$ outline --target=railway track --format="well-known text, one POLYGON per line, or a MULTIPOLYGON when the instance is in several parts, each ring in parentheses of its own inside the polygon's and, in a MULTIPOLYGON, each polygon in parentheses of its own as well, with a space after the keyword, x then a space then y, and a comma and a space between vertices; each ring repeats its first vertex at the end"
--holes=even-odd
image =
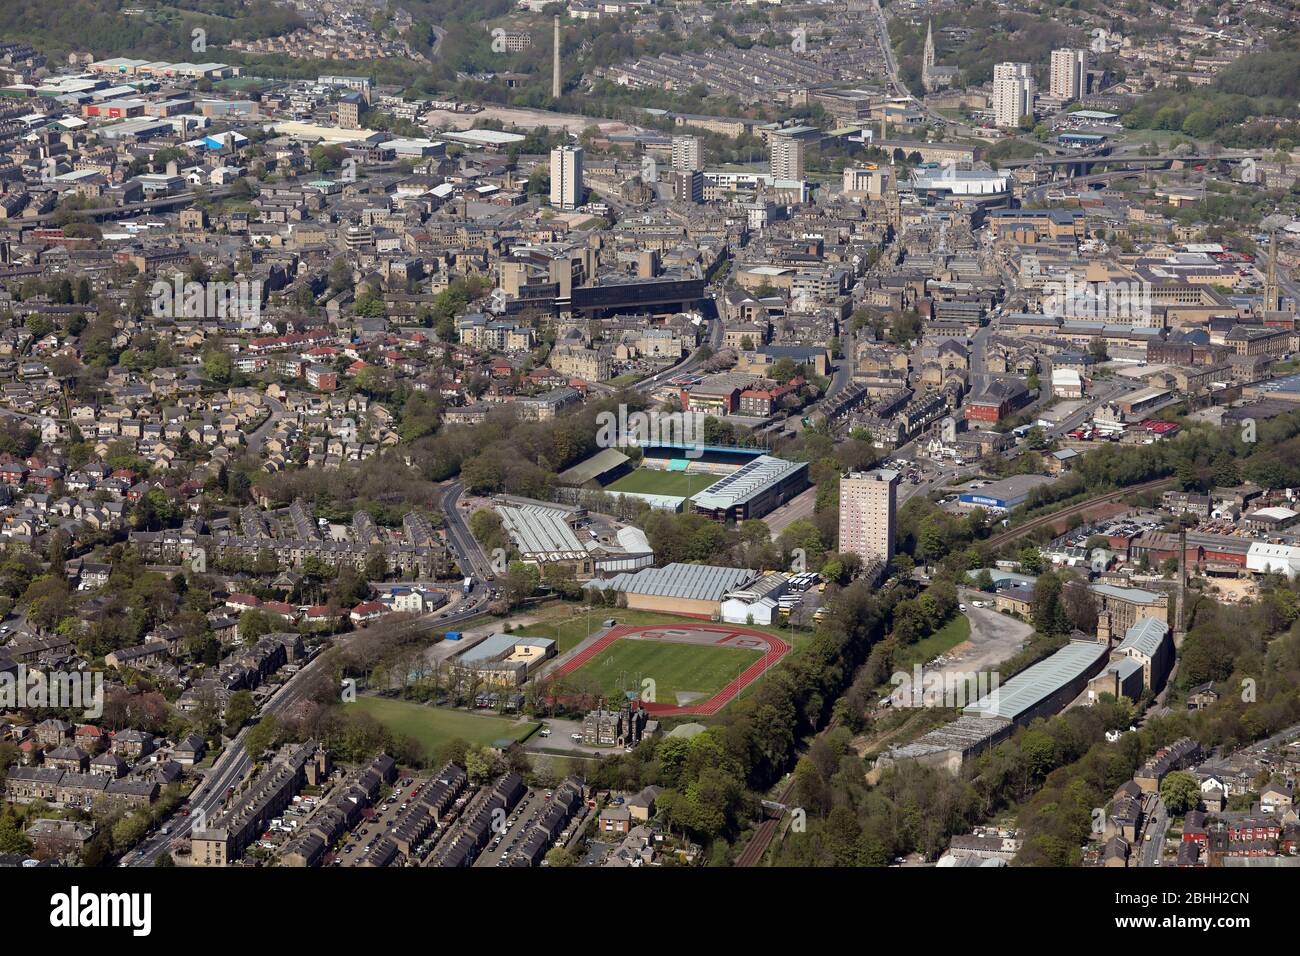
POLYGON ((990 537, 983 543, 995 548, 1016 540, 1040 528, 1054 524, 1062 519, 1084 512, 1098 505, 1109 503, 1130 495, 1164 488, 1176 483, 1176 478, 1168 477, 1126 487, 1088 499, 1059 511, 1033 519, 1017 527, 990 537))
MULTIPOLYGON (((753 867, 759 864, 778 832, 782 817, 766 819, 759 825, 754 835, 734 862, 736 867, 753 867)), ((793 794, 796 780, 792 771, 785 785, 778 794, 778 803, 787 804, 793 794)), ((835 728, 840 720, 836 716, 820 733, 825 733, 835 728)))

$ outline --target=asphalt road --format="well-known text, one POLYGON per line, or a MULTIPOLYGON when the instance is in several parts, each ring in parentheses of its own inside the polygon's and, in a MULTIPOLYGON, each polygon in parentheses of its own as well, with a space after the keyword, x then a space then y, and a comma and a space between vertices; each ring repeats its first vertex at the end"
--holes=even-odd
POLYGON ((1161 799, 1157 794, 1155 806, 1143 829, 1144 836, 1139 855, 1138 865, 1144 867, 1153 867, 1157 865, 1162 853, 1166 834, 1170 824, 1169 816, 1161 799))
POLYGON ((246 439, 249 451, 255 454, 259 452, 267 437, 280 421, 287 416, 287 407, 277 399, 264 393, 263 398, 271 410, 270 415, 258 428, 248 435, 246 439))
POLYGON ((456 480, 446 484, 443 499, 443 512, 448 534, 447 540, 463 572, 468 576, 483 581, 492 579, 494 575, 489 558, 471 533, 459 504, 459 499, 464 490, 461 482, 456 480))

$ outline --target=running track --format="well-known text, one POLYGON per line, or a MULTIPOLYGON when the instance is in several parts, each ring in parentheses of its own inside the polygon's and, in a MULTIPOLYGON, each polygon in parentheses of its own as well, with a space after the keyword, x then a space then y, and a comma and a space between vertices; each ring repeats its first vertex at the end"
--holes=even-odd
POLYGON ((683 623, 670 625, 652 626, 619 625, 611 629, 602 637, 556 668, 554 675, 568 674, 592 660, 619 639, 635 635, 642 637, 686 644, 697 644, 698 642, 677 639, 677 635, 655 636, 656 631, 676 631, 709 632, 721 635, 713 644, 720 644, 741 637, 761 642, 766 648, 763 655, 731 682, 708 699, 700 703, 686 706, 652 703, 644 705, 649 712, 661 717, 690 715, 711 716, 716 714, 769 667, 775 665, 791 650, 791 646, 782 639, 766 633, 735 626, 703 623, 683 623))

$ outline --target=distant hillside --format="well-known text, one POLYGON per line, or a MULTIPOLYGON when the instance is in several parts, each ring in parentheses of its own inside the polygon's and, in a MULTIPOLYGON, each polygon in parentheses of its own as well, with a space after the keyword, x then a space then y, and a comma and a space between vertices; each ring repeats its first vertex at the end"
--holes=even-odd
POLYGON ((1261 147, 1293 148, 1300 139, 1300 53, 1284 51, 1244 55, 1220 72, 1212 88, 1186 86, 1157 89, 1145 95, 1123 119, 1124 125, 1134 129, 1152 129, 1176 131, 1196 139, 1213 139, 1225 146, 1246 148, 1261 147))
POLYGON ((0 0, 0 20, 5 38, 26 40, 53 58, 71 51, 92 52, 98 56, 119 55, 155 56, 160 58, 193 59, 192 30, 199 27, 207 31, 206 40, 210 59, 221 60, 214 49, 234 38, 251 38, 283 34, 305 25, 296 11, 276 6, 268 0, 173 0, 164 4, 147 0, 0 0), (123 9, 142 10, 140 15, 125 15, 123 9))

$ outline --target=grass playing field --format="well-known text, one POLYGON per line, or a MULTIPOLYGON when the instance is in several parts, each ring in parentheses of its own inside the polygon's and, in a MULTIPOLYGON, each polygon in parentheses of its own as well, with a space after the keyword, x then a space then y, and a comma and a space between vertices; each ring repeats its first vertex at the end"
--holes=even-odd
MULTIPOLYGON (((602 629, 602 621, 613 618, 621 625, 644 625, 667 624, 680 626, 699 623, 693 619, 653 612, 623 608, 592 607, 589 612, 574 604, 557 602, 539 609, 531 623, 518 625, 518 633, 529 636, 549 638, 556 641, 557 654, 562 655, 602 629)), ((807 632, 793 631, 788 627, 744 625, 748 628, 781 637, 789 643, 797 644, 807 632)))
POLYGON ((609 484, 602 490, 613 493, 624 492, 686 497, 702 491, 718 481, 720 476, 713 475, 663 471, 643 468, 639 468, 609 484))
POLYGON ((521 741, 538 728, 539 724, 531 721, 523 721, 470 712, 431 707, 406 701, 360 695, 354 705, 372 716, 393 733, 415 739, 431 753, 438 747, 456 739, 462 739, 476 746, 488 746, 503 737, 521 741))
POLYGON ((737 677, 751 664, 761 656, 759 652, 742 648, 686 644, 658 641, 624 639, 618 641, 574 672, 597 680, 607 696, 617 697, 624 691, 642 692, 645 678, 654 681, 655 703, 678 704, 677 693, 699 694, 698 700, 706 700, 737 677))

